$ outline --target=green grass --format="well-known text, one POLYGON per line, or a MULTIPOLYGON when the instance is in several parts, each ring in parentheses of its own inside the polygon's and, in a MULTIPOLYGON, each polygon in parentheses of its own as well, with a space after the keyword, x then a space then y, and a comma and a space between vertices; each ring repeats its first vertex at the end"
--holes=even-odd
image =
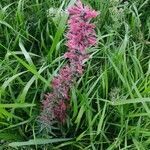
POLYGON ((91 5, 95 9, 100 11, 100 15, 94 20, 97 26, 96 31, 98 35, 98 46, 87 49, 92 57, 86 63, 84 75, 80 78, 71 90, 70 94, 71 96, 70 107, 66 124, 59 124, 44 130, 37 118, 40 112, 41 102, 45 92, 50 91, 51 87, 50 83, 52 78, 56 75, 59 69, 65 62, 63 55, 66 50, 65 44, 66 22, 68 17, 64 11, 68 6, 73 4, 74 0, 69 1, 59 0, 37 0, 33 1, 27 0, 1 0, 0 3, 0 149, 30 149, 55 149, 59 150, 63 149, 76 150, 149 150, 150 148, 150 66, 150 0, 130 0, 125 2, 117 0, 84 0, 84 3, 91 5), (47 14, 50 7, 53 12, 47 14))

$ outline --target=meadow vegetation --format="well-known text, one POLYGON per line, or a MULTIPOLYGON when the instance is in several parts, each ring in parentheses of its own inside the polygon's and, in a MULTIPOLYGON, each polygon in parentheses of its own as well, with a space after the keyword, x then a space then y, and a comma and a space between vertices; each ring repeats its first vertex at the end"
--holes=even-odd
POLYGON ((150 148, 150 8, 150 0, 83 0, 83 3, 89 5, 101 14, 94 20, 96 26, 96 30, 98 42, 96 46, 88 49, 91 58, 86 62, 84 74, 77 81, 70 91, 71 100, 66 123, 53 126, 46 128, 38 121, 38 117, 41 111, 41 102, 45 93, 51 91, 51 80, 57 74, 59 70, 66 62, 63 55, 66 51, 66 40, 65 36, 67 27, 67 17, 66 10, 69 6, 74 4, 75 0, 15 0, 0 0, 0 149, 5 149, 12 150, 17 148, 22 150, 41 149, 49 150, 53 149, 60 150, 64 149, 75 150, 149 150, 150 148))

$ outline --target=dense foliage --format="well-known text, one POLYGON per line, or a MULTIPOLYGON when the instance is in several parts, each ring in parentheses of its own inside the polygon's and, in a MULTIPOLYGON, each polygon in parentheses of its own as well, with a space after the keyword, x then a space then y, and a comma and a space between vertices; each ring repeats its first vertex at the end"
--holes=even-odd
POLYGON ((89 48, 90 57, 86 64, 85 72, 82 76, 72 88, 70 92, 71 99, 66 124, 57 124, 45 129, 38 120, 41 109, 41 102, 45 93, 51 90, 50 82, 57 74, 59 70, 66 62, 63 55, 66 52, 65 39, 67 24, 67 18, 65 10, 76 1, 74 0, 38 0, 34 1, 28 0, 1 0, 0 3, 0 149, 13 149, 18 146, 19 149, 72 149, 115 150, 119 149, 128 150, 150 150, 150 126, 149 122, 150 116, 150 24, 150 0, 83 0, 83 3, 89 5, 94 9, 101 12, 99 16, 94 21, 96 24, 96 32, 98 36, 98 43, 96 47, 89 48))

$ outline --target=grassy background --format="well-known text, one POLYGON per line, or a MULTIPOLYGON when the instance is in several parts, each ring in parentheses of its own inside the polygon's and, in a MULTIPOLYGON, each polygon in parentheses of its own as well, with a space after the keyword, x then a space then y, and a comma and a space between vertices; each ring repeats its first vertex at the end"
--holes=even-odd
POLYGON ((74 3, 74 0, 67 1, 61 0, 15 0, 1 0, 0 3, 0 149, 14 149, 18 146, 19 149, 30 149, 69 149, 75 150, 79 149, 92 150, 150 150, 150 66, 150 0, 119 0, 84 0, 84 3, 90 5, 95 9, 102 13, 94 20, 97 26, 96 31, 98 35, 98 45, 88 50, 91 55, 90 59, 86 64, 86 71, 71 90, 71 106, 66 124, 48 128, 45 131, 37 120, 40 110, 41 101, 45 92, 50 91, 49 84, 54 75, 56 75, 59 69, 65 62, 62 56, 66 50, 65 44, 66 22, 67 17, 64 11, 70 5, 74 3))

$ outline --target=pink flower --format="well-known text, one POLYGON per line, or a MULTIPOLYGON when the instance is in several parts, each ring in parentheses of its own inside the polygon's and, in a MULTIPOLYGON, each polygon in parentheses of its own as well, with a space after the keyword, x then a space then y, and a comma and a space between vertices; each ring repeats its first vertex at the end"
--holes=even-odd
POLYGON ((86 11, 85 19, 87 19, 96 18, 99 13, 94 10, 92 10, 88 7, 85 7, 85 13, 86 11))
POLYGON ((52 87, 57 88, 61 85, 61 79, 59 77, 55 77, 52 81, 52 87))
MULTIPOLYGON (((95 36, 96 34, 94 30, 95 26, 94 25, 89 23, 90 22, 85 22, 84 20, 80 21, 82 18, 80 17, 76 20, 78 20, 78 23, 74 23, 73 21, 70 21, 70 26, 67 36, 66 36, 68 40, 67 43, 67 45, 69 49, 75 49, 80 51, 84 51, 87 48, 94 45, 96 42, 96 36, 95 36), (90 41, 89 39, 90 37, 90 41)), ((69 19, 72 20, 72 17, 69 19)))
POLYGON ((61 68, 57 76, 54 77, 52 81, 52 92, 45 95, 45 99, 42 103, 43 105, 42 112, 40 117, 43 122, 45 123, 52 124, 53 120, 57 120, 60 122, 64 123, 67 115, 67 106, 69 106, 69 101, 70 99, 69 94, 71 87, 73 84, 76 78, 82 75, 84 71, 84 65, 85 59, 89 58, 88 53, 87 55, 86 49, 96 44, 96 36, 95 29, 94 31, 95 25, 91 23, 90 24, 91 19, 96 17, 99 14, 94 10, 93 10, 87 6, 83 5, 80 0, 77 0, 77 1, 76 5, 69 8, 68 10, 69 14, 68 27, 68 32, 66 35, 68 51, 64 54, 64 57, 68 59, 68 64, 61 68))
POLYGON ((62 80, 65 80, 70 81, 72 76, 72 72, 69 66, 66 66, 60 70, 60 75, 62 78, 62 80))
POLYGON ((66 116, 66 112, 67 108, 66 105, 63 100, 60 100, 58 104, 54 107, 54 115, 60 122, 64 123, 66 116))

